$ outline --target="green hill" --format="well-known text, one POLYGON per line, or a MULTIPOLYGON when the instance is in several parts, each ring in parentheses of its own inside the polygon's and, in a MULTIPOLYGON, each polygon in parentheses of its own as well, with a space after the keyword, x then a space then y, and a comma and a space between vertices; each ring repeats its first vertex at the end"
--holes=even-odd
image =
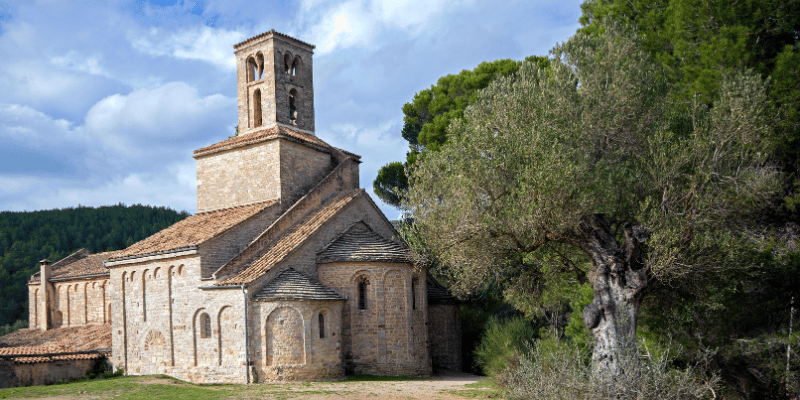
POLYGON ((27 320, 28 316, 26 281, 38 268, 38 261, 45 258, 56 261, 81 248, 86 248, 94 253, 122 249, 187 217, 187 212, 179 212, 163 207, 118 204, 114 206, 69 208, 65 209, 28 212, 0 212, 0 326, 10 324, 20 319, 27 320))

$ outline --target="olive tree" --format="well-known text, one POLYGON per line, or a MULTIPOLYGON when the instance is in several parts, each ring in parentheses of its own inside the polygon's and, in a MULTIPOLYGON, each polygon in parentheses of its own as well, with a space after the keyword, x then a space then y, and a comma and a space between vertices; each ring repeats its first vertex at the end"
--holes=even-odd
POLYGON ((701 270, 735 268, 729 261, 752 213, 776 192, 780 174, 769 161, 771 116, 763 80, 749 72, 730 73, 722 80, 719 99, 710 107, 704 104, 675 104, 670 93, 675 88, 661 68, 643 51, 638 40, 618 27, 606 27, 604 33, 593 35, 578 34, 552 50, 550 68, 544 69, 526 62, 516 74, 494 80, 465 111, 465 119, 451 123, 448 142, 437 152, 428 152, 409 170, 410 186, 403 208, 414 221, 413 232, 448 268, 458 290, 468 291, 497 276, 513 277, 509 283, 532 293, 565 279, 591 284, 594 299, 583 311, 584 323, 595 337, 592 359, 595 378, 612 383, 636 357, 636 327, 640 304, 653 280, 669 280, 701 270))

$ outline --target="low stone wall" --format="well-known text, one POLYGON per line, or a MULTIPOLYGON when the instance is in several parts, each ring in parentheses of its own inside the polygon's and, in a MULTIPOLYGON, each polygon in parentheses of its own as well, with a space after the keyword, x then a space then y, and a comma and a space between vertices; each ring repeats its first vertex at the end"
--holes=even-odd
POLYGON ((96 360, 92 359, 80 359, 78 360, 57 360, 41 362, 35 362, 29 363, 10 360, 0 360, 0 388, 5 388, 21 386, 47 385, 61 381, 84 377, 96 360))
POLYGON ((258 376, 258 382, 283 381, 326 381, 341 380, 345 378, 344 371, 341 363, 319 363, 321 364, 297 365, 271 366, 264 369, 264 376, 258 376))
POLYGON ((408 376, 427 377, 431 376, 431 366, 424 360, 418 360, 420 361, 409 363, 352 363, 350 369, 356 374, 361 374, 385 376, 408 376))

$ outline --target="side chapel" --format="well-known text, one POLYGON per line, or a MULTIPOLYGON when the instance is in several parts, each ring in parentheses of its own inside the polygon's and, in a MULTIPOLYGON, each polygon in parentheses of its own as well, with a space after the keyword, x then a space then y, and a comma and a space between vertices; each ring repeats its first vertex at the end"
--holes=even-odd
POLYGON ((423 269, 414 267, 406 245, 364 189, 359 188, 359 156, 331 146, 315 135, 312 45, 272 30, 234 45, 237 65, 239 135, 193 152, 197 165, 197 213, 123 250, 92 255, 83 249, 55 263, 44 260, 29 282, 30 327, 45 330, 62 326, 107 324, 112 336, 111 363, 129 374, 164 374, 197 383, 244 383, 264 381, 342 379, 346 373, 427 376, 433 369, 460 370, 461 355, 458 309, 452 296, 423 269))

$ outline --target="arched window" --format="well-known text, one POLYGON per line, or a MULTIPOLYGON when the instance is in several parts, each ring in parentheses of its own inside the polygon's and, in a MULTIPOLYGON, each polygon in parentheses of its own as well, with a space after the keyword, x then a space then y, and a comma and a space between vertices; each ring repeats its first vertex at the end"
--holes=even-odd
POLYGON ((260 89, 256 89, 253 96, 254 114, 254 127, 259 127, 262 125, 261 98, 261 93, 260 89))
POLYGON ((319 338, 324 338, 325 336, 324 320, 324 316, 321 312, 318 317, 319 325, 319 338))
POLYGON ((257 65, 256 61, 253 57, 249 57, 247 60, 246 64, 247 78, 247 82, 254 82, 256 78, 257 65))
POLYGON ((412 279, 411 286, 412 307, 412 310, 416 310, 416 299, 417 297, 416 292, 416 288, 418 281, 418 277, 417 279, 416 277, 412 279))
POLYGON ((295 89, 291 89, 289 95, 289 117, 291 122, 295 125, 298 118, 298 112, 296 106, 297 91, 295 89))
POLYGON ((211 323, 209 315, 206 313, 202 313, 200 316, 200 338, 207 338, 211 337, 211 323))
POLYGON ((367 310, 367 300, 368 282, 366 278, 363 278, 358 281, 358 310, 367 310))
POLYGON ((290 74, 290 70, 292 62, 292 58, 291 53, 287 52, 285 53, 284 54, 284 72, 288 74, 290 74))
POLYGON ((299 56, 296 56, 292 62, 291 71, 290 75, 294 77, 295 76, 299 76, 301 72, 302 61, 299 56))
POLYGON ((256 57, 257 69, 257 79, 262 79, 265 66, 264 63, 264 57, 262 53, 258 53, 256 57))

